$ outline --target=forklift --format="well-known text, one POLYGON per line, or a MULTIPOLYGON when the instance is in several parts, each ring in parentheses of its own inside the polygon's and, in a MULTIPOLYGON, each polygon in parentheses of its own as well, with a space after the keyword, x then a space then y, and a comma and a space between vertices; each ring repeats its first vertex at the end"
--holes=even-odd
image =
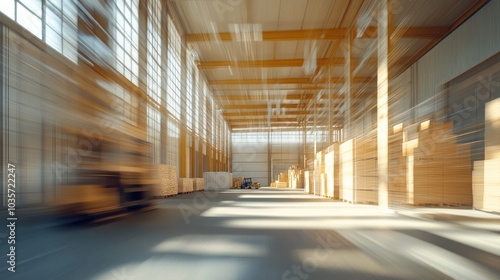
POLYGON ((261 186, 260 183, 256 182, 253 182, 251 178, 244 178, 244 179, 241 184, 240 189, 260 189, 261 186))

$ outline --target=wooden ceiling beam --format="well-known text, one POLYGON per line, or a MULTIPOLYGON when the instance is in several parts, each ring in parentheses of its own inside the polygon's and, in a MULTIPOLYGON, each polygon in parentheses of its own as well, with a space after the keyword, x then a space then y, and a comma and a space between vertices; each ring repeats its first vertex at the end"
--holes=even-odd
POLYGON ((269 94, 247 95, 214 95, 215 100, 223 100, 234 101, 264 101, 280 99, 283 100, 306 100, 311 98, 315 95, 311 93, 302 93, 304 94, 296 93, 291 93, 287 94, 279 95, 273 94, 269 94))
MULTIPOLYGON (((345 40, 347 29, 343 28, 339 28, 337 29, 322 29, 300 30, 262 31, 262 41, 289 41, 312 40, 345 40)), ((423 27, 399 27, 400 30, 405 30, 402 35, 404 37, 416 38, 429 37, 441 37, 447 31, 443 27, 435 26, 423 27)), ((190 34, 186 36, 187 43, 194 43, 212 41, 217 41, 228 42, 233 41, 232 34, 228 32, 221 33, 212 33, 190 34)), ((376 27, 368 27, 360 37, 363 38, 375 38, 377 32, 376 27)))
MULTIPOLYGON (((302 130, 304 123, 303 121, 298 121, 294 122, 280 122, 267 124, 261 124, 263 123, 257 124, 229 124, 229 126, 232 130, 239 129, 247 131, 261 131, 267 131, 269 127, 274 128, 278 128, 288 129, 292 131, 301 130, 302 130)), ((340 122, 336 124, 331 124, 339 128, 343 126, 344 125, 340 122)), ((307 126, 313 126, 315 122, 308 122, 304 124, 307 126)))
MULTIPOLYGON (((269 94, 264 94, 242 95, 224 95, 222 94, 214 95, 214 98, 219 101, 260 101, 264 102, 276 100, 309 100, 317 95, 313 93, 289 93, 281 95, 269 94)), ((332 94, 332 100, 342 99, 346 96, 342 94, 332 94)), ((321 99, 325 100, 329 98, 329 94, 322 94, 321 99)))
MULTIPOLYGON (((242 112, 225 112, 221 114, 226 118, 236 117, 253 116, 267 116, 269 112, 265 111, 246 111, 242 112)), ((283 114, 287 116, 292 115, 307 115, 312 113, 312 112, 302 109, 295 110, 289 109, 287 109, 285 114, 283 114)))
POLYGON ((248 85, 269 84, 312 84, 312 80, 308 78, 284 78, 280 79, 242 79, 220 80, 213 80, 209 82, 211 86, 218 85, 240 85, 244 84, 248 85))
MULTIPOLYGON (((346 29, 341 28, 339 29, 322 29, 300 30, 265 31, 262 32, 262 41, 287 41, 310 40, 341 40, 344 36, 346 29)), ((232 34, 228 32, 224 32, 222 33, 212 33, 192 34, 188 34, 186 37, 187 43, 193 43, 210 41, 217 40, 225 42, 232 41, 232 34)))
MULTIPOLYGON (((220 109, 227 110, 249 110, 268 109, 268 104, 242 104, 240 105, 230 105, 222 106, 222 108, 220 109)), ((280 108, 291 109, 300 109, 299 104, 280 104, 280 108)), ((274 104, 270 104, 272 109, 276 109, 278 105, 274 104)), ((321 107, 324 105, 320 104, 316 104, 319 106, 317 107, 321 107)))
MULTIPOLYGON (((267 116, 263 117, 250 119, 249 118, 235 119, 228 119, 227 122, 232 124, 235 123, 267 123, 268 119, 267 120, 267 116)), ((271 122, 297 122, 297 117, 281 116, 272 115, 270 119, 271 122)))
MULTIPOLYGON (((229 67, 238 68, 261 68, 284 67, 302 67, 304 63, 304 59, 286 59, 282 60, 265 60, 243 61, 206 61, 197 63, 199 69, 207 69, 229 67)), ((325 58, 317 59, 317 66, 336 65, 344 65, 344 58, 335 58, 329 59, 325 58)))
POLYGON ((244 84, 236 84, 232 85, 220 85, 212 89, 214 94, 232 92, 239 92, 239 93, 247 91, 266 91, 270 92, 275 91, 295 91, 293 92, 302 91, 311 91, 313 92, 325 89, 328 89, 328 86, 308 85, 310 84, 301 85, 293 88, 285 86, 280 88, 279 84, 271 87, 267 84, 250 85, 246 85, 247 86, 252 86, 252 88, 246 88, 245 86, 244 84), (220 87, 222 86, 238 86, 236 87, 220 87), (257 88, 256 86, 262 86, 257 88))
MULTIPOLYGON (((209 82, 211 86, 226 85, 246 85, 279 84, 298 84, 313 85, 329 83, 327 79, 323 79, 315 81, 309 78, 282 78, 280 79, 241 79, 219 80, 213 80, 209 82)), ((361 83, 376 82, 376 78, 366 77, 354 77, 353 80, 354 83, 361 83)), ((344 83, 344 77, 334 77, 330 78, 330 83, 344 83)))
MULTIPOLYGON (((237 122, 263 120, 267 120, 268 115, 264 115, 256 116, 252 115, 249 115, 245 116, 240 116, 228 117, 226 118, 227 122, 237 122)), ((299 117, 302 119, 304 118, 304 115, 300 115, 287 114, 283 115, 273 115, 271 116, 271 120, 283 118, 291 118, 295 120, 299 117)), ((339 120, 342 118, 336 117, 335 120, 339 120)), ((335 111, 334 114, 339 112, 340 111, 335 111)), ((327 118, 321 118, 324 119, 329 119, 327 118)))

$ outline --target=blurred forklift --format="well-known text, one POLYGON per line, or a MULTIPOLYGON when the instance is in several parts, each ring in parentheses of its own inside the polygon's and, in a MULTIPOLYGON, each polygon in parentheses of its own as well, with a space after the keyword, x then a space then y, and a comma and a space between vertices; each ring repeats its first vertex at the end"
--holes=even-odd
POLYGON ((233 179, 233 188, 236 189, 260 189, 261 185, 259 182, 253 182, 251 178, 239 177, 233 179))

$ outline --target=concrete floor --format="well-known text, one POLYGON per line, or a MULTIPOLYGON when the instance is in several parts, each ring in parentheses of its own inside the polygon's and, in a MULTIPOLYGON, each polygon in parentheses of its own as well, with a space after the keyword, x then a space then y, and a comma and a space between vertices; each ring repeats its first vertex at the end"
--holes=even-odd
POLYGON ((157 209, 90 225, 59 226, 19 216, 17 231, 16 273, 7 272, 5 228, 0 231, 1 252, 0 279, 114 279, 118 280, 147 279, 239 279, 433 279, 500 279, 500 216, 470 210, 428 209, 384 211, 375 206, 347 204, 305 194, 301 191, 265 188, 258 190, 229 190, 221 192, 199 192, 159 201, 157 209))

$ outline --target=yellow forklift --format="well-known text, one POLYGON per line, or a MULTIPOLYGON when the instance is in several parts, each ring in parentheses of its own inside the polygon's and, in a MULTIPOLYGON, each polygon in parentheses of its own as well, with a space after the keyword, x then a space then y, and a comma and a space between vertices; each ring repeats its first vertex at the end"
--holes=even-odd
POLYGON ((240 188, 243 189, 260 189, 261 186, 259 182, 253 182, 251 178, 244 178, 244 179, 241 184, 240 188))

